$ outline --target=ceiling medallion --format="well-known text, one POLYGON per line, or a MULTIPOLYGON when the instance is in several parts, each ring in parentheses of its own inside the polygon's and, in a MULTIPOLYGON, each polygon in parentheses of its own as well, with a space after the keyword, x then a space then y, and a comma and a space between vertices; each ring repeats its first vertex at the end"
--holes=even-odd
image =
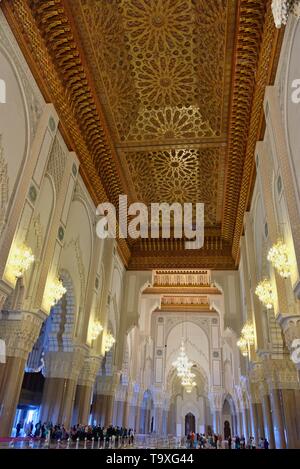
POLYGON ((157 27, 158 28, 162 27, 164 24, 164 19, 160 16, 153 16, 152 18, 152 22, 153 26, 157 27))

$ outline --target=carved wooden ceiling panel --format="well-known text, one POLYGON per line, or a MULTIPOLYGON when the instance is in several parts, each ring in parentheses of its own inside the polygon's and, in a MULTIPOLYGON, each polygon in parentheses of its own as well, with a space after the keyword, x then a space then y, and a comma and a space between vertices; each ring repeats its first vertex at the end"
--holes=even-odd
POLYGON ((151 141, 161 144, 177 138, 191 139, 216 138, 226 134, 230 83, 230 68, 232 56, 233 30, 235 15, 235 0, 215 0, 211 2, 204 0, 74 0, 70 3, 88 61, 92 69, 95 82, 113 132, 116 144, 151 141))
POLYGON ((205 202, 205 221, 208 226, 220 225, 224 190, 223 179, 226 155, 224 145, 227 129, 235 14, 235 1, 219 0, 212 2, 205 0, 73 0, 71 4, 73 14, 87 60, 92 71, 96 89, 106 115, 123 170, 130 182, 129 191, 132 198, 148 204, 152 202, 205 202), (201 149, 195 147, 196 143, 201 144, 201 149))
POLYGON ((215 226, 221 222, 222 210, 222 195, 225 153, 224 148, 196 149, 175 149, 168 150, 124 152, 129 171, 129 175, 135 189, 136 198, 148 204, 153 201, 171 203, 176 202, 183 203, 188 202, 193 203, 202 201, 205 205, 205 223, 209 226, 215 226))
POLYGON ((204 249, 193 252, 184 249, 184 240, 145 239, 133 243, 123 239, 118 240, 119 251, 128 268, 140 270, 158 268, 190 268, 233 269, 237 264, 244 214, 250 202, 255 172, 254 155, 256 142, 261 138, 264 126, 263 103, 265 87, 273 83, 283 35, 274 25, 270 0, 3 0, 0 4, 47 102, 53 103, 60 118, 60 129, 70 149, 75 151, 80 159, 82 176, 96 204, 109 200, 117 205, 119 194, 128 193, 130 201, 155 202, 204 202, 206 226, 204 249))

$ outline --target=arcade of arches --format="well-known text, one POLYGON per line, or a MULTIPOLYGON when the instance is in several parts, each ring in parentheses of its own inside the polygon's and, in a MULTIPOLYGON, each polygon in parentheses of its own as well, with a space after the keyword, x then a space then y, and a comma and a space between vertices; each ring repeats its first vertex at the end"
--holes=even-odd
POLYGON ((268 439, 271 448, 300 448, 300 170, 300 104, 291 98, 295 80, 300 78, 300 23, 290 14, 286 28, 275 29, 270 1, 230 0, 193 0, 155 1, 132 1, 2 0, 0 10, 0 79, 5 85, 5 98, 0 107, 0 438, 15 435, 17 421, 63 423, 67 429, 76 423, 133 428, 136 434, 184 436, 187 432, 210 433, 268 439), (117 195, 126 193, 131 201, 156 202, 205 202, 205 238, 202 250, 184 250, 179 239, 99 239, 96 233, 97 203, 109 200, 116 204, 117 195), (173 367, 182 342, 193 367, 195 386, 187 393, 173 367), (283 278, 268 258, 269 249, 280 239, 288 251, 289 275, 283 278), (11 273, 19 251, 25 245, 35 259, 17 275, 11 273), (256 295, 256 287, 262 279, 269 279, 272 297, 267 307, 256 295), (252 325, 253 338, 238 344, 245 323, 252 325), (66 294, 59 295, 62 284, 66 294))

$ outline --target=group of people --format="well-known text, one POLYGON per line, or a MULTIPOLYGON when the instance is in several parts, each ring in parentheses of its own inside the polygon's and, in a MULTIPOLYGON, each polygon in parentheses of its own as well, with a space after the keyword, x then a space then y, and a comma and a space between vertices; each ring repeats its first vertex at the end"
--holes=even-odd
POLYGON ((221 435, 213 434, 208 435, 199 433, 190 432, 186 437, 186 447, 192 449, 198 448, 201 449, 254 449, 269 449, 269 443, 267 438, 260 437, 259 441, 257 446, 253 436, 250 436, 247 442, 244 436, 239 437, 238 435, 234 437, 229 436, 225 441, 221 435))
MULTIPOLYGON (((92 441, 93 438, 96 441, 100 440, 101 446, 109 446, 117 447, 125 444, 133 445, 134 441, 134 430, 112 425, 106 427, 77 424, 68 429, 66 429, 64 425, 60 424, 44 423, 43 425, 40 421, 33 426, 33 422, 29 422, 24 428, 25 437, 38 438, 42 440, 61 441, 69 439, 73 441, 92 441)), ((19 422, 16 427, 16 437, 20 437, 23 426, 21 422, 19 422)))

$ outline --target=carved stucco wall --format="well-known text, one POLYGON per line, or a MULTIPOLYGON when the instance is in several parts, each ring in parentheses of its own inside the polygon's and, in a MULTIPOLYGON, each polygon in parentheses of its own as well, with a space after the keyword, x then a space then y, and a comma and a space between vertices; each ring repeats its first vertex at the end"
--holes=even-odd
MULTIPOLYGON (((300 79, 300 65, 299 58, 300 36, 300 24, 293 15, 290 15, 288 23, 286 28, 281 58, 276 79, 276 83, 279 87, 282 118, 284 124, 287 143, 291 160, 291 164, 297 187, 298 198, 300 201, 300 173, 298 169, 300 164, 300 136, 299 131, 300 109, 300 103, 293 102, 292 98, 292 94, 295 89, 293 82, 300 79)), ((297 87, 299 90, 299 82, 297 87)), ((298 205, 300 211, 299 200, 298 205)))
POLYGON ((76 336, 82 325, 81 321, 86 298, 86 291, 89 273, 91 266, 91 261, 93 245, 93 233, 90 218, 86 207, 82 201, 78 200, 74 200, 71 204, 68 219, 64 245, 60 261, 60 268, 69 272, 73 281, 77 307, 76 318, 76 336))
POLYGON ((35 83, 27 65, 1 11, 0 12, 0 79, 5 81, 6 89, 6 103, 0 104, 0 182, 1 186, 0 197, 0 236, 8 217, 10 208, 14 198, 22 169, 30 151, 32 141, 36 131, 38 122, 43 110, 44 101, 35 83))

